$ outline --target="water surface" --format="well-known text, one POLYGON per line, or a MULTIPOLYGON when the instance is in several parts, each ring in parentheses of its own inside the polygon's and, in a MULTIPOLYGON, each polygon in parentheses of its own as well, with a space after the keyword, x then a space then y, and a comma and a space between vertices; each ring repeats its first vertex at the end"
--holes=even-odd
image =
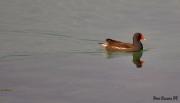
MULTIPOLYGON (((180 34, 180 5, 178 0, 153 0, 149 1, 145 0, 61 0, 1 0, 0 3, 0 86, 0 98, 3 103, 121 103, 141 103, 164 102, 162 101, 153 101, 153 96, 180 96, 179 70, 180 54, 180 34), (142 32, 147 40, 143 42, 145 49, 140 59, 144 61, 141 68, 137 68, 135 61, 137 56, 133 58, 133 53, 117 53, 109 54, 98 44, 107 38, 111 38, 121 40, 125 42, 132 42, 132 37, 134 32, 142 32)), ((179 102, 179 100, 174 102, 179 102)))

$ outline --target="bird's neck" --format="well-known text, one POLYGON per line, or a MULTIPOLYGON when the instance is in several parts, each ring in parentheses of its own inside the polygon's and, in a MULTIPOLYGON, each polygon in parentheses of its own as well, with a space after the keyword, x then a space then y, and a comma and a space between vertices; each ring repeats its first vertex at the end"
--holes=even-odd
POLYGON ((139 49, 143 49, 143 45, 142 45, 141 41, 138 41, 133 39, 133 45, 137 46, 139 49))

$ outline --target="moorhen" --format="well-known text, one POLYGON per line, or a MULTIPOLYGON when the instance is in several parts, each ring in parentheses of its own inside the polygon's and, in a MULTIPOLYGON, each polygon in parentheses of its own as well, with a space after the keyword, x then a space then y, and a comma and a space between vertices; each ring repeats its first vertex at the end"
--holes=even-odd
POLYGON ((143 46, 141 42, 141 40, 145 40, 144 36, 142 35, 144 34, 138 33, 134 33, 133 39, 133 43, 131 44, 132 43, 127 43, 115 40, 108 38, 107 38, 105 43, 101 43, 102 46, 105 47, 106 50, 113 51, 121 51, 130 52, 134 52, 138 51, 143 50, 143 46))

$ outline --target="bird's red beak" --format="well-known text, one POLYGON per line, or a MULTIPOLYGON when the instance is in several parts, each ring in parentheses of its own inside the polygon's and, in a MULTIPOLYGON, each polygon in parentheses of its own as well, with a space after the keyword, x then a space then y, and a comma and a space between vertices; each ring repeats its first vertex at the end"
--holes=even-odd
POLYGON ((146 40, 144 37, 144 35, 141 35, 141 39, 139 40, 146 40))

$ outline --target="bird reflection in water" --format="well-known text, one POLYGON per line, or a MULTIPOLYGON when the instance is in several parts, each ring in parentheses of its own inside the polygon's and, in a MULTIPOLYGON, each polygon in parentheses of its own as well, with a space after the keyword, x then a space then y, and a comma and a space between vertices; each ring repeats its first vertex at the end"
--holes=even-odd
MULTIPOLYGON (((136 66, 137 68, 141 68, 143 65, 144 61, 142 60, 141 59, 141 58, 143 54, 143 50, 139 50, 141 51, 133 52, 127 52, 129 53, 127 54, 132 53, 133 58, 132 61, 136 66)), ((121 52, 111 50, 107 49, 106 48, 107 58, 113 58, 118 56, 118 53, 120 56, 120 52, 122 54, 121 52)))
POLYGON ((136 66, 137 68, 141 68, 144 62, 145 61, 141 60, 141 58, 143 54, 143 50, 136 52, 134 52, 132 53, 133 57, 133 62, 136 66))

